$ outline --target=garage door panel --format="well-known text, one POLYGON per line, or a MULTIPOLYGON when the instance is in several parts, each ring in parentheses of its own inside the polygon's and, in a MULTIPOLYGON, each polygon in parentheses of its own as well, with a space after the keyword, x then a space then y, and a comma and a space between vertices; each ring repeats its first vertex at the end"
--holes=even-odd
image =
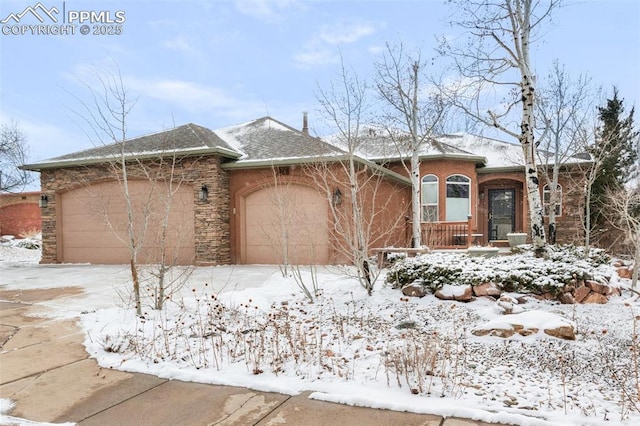
MULTIPOLYGON (((66 262, 129 263, 128 238, 128 217, 125 199, 120 185, 116 182, 107 182, 81 188, 61 195, 62 237, 62 260, 66 262)), ((144 243, 139 252, 141 263, 156 261, 159 257, 161 236, 161 224, 164 217, 168 199, 166 189, 163 185, 156 185, 146 181, 130 181, 129 185, 134 221, 134 231, 136 240, 144 243)), ((191 188, 179 187, 169 200, 169 224, 166 234, 167 246, 179 251, 178 264, 188 264, 193 262, 195 251, 193 194, 191 188)))
POLYGON ((244 244, 245 263, 263 263, 276 264, 283 263, 285 257, 292 263, 304 264, 315 263, 323 264, 328 262, 328 251, 327 204, 322 194, 314 189, 306 186, 292 184, 262 189, 249 195, 245 199, 244 244))

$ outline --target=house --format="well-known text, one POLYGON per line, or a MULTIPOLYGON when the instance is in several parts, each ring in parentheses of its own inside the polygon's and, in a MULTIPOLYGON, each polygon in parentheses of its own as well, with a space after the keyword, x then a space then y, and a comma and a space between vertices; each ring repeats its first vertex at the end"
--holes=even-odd
MULTIPOLYGON (((162 257, 176 264, 204 265, 270 263, 305 263, 332 264, 346 262, 343 237, 350 213, 344 200, 349 197, 349 186, 344 177, 344 163, 350 158, 337 137, 322 139, 308 135, 305 114, 302 131, 268 117, 214 131, 192 123, 115 144, 88 149, 22 167, 40 173, 42 194, 46 202, 42 210, 43 263, 76 262, 105 263, 129 263, 130 248, 135 250, 139 263, 153 262, 162 257), (135 220, 128 221, 129 211, 135 220)), ((421 181, 424 242, 432 247, 466 247, 468 233, 480 244, 503 244, 508 232, 528 230, 526 197, 520 147, 492 139, 462 134, 440 136, 426 143, 421 152, 421 181)), ((368 223, 370 247, 409 245, 410 180, 402 164, 405 155, 379 129, 367 128, 360 134, 362 142, 353 163, 366 201, 359 210, 370 219, 368 223)), ((576 186, 562 180, 563 200, 557 207, 560 240, 568 241, 580 235, 582 201, 569 188, 576 186)), ((571 176, 572 165, 567 165, 565 176, 571 176)))

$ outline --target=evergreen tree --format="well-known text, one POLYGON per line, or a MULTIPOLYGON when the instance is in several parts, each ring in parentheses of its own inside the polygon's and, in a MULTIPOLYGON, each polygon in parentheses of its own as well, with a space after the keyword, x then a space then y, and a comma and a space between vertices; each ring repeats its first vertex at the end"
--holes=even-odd
POLYGON ((609 228, 608 222, 612 217, 606 193, 622 189, 624 185, 637 175, 638 145, 638 138, 639 132, 634 129, 634 107, 625 118, 624 113, 624 100, 618 97, 618 89, 614 87, 613 98, 607 100, 606 105, 598 108, 599 119, 601 124, 593 151, 602 154, 602 162, 600 171, 592 187, 591 211, 592 213, 591 224, 599 228, 609 228))

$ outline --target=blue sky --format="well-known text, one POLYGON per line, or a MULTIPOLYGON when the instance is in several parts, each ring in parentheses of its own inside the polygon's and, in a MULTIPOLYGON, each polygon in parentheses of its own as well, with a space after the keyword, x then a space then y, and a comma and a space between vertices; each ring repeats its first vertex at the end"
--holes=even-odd
MULTIPOLYGON (((295 127, 300 127, 302 111, 309 111, 311 129, 321 130, 317 110, 316 92, 318 87, 327 88, 339 70, 339 56, 363 78, 371 77, 374 64, 386 42, 403 42, 408 46, 421 48, 425 57, 433 55, 436 37, 455 33, 446 23, 453 10, 440 1, 312 1, 306 0, 166 1, 109 1, 41 0, 44 8, 71 11, 106 11, 113 20, 117 11, 125 11, 121 35, 0 35, 0 123, 15 119, 29 141, 31 162, 93 146, 85 135, 86 127, 74 112, 83 112, 74 97, 88 100, 88 90, 80 83, 89 81, 87 67, 98 66, 112 70, 117 63, 129 93, 139 99, 128 122, 128 135, 132 137, 191 122, 215 129, 269 115, 295 127)), ((640 108, 640 2, 633 0, 571 1, 557 12, 535 45, 533 59, 538 75, 546 74, 555 58, 573 75, 586 73, 610 95, 612 85, 617 86, 628 107, 634 104, 640 108)), ((0 4, 0 21, 39 2, 3 0, 0 4)), ((38 24, 33 16, 24 16, 19 24, 38 24)))

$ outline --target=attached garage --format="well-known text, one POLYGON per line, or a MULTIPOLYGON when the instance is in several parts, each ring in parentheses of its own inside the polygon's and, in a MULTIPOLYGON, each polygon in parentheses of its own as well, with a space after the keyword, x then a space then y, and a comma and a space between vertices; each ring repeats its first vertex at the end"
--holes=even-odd
MULTIPOLYGON (((111 181, 98 183, 59 194, 60 200, 57 210, 59 221, 58 259, 63 262, 72 263, 121 264, 129 262, 128 237, 128 217, 124 194, 120 183, 111 181)), ((152 182, 140 180, 133 180, 128 183, 132 202, 134 232, 136 240, 142 242, 142 247, 138 254, 138 263, 155 263, 161 258, 162 246, 167 247, 166 255, 169 264, 193 264, 195 254, 194 229, 194 195, 191 185, 168 188, 163 182, 152 182), (167 216, 167 227, 161 226, 167 216), (165 245, 161 244, 165 234, 165 245)))
POLYGON ((297 184, 287 184, 263 188, 249 194, 243 198, 242 209, 244 214, 241 229, 241 252, 242 264, 283 264, 287 258, 289 264, 329 264, 328 208, 326 200, 320 192, 313 188, 297 184))

